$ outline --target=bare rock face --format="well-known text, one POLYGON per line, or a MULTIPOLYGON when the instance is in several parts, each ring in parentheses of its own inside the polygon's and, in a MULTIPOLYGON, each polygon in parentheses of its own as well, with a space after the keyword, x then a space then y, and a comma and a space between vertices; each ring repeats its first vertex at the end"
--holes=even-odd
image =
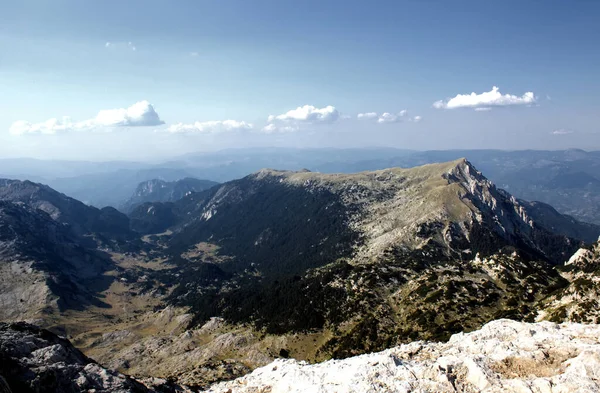
POLYGON ((333 360, 313 365, 293 360, 278 360, 244 377, 215 385, 206 392, 217 393, 236 392, 240 393, 319 392, 345 393, 358 392, 533 392, 545 393, 560 392, 600 392, 600 326, 570 323, 559 325, 548 322, 531 324, 507 320, 498 320, 489 323, 476 332, 455 334, 447 343, 435 343, 417 342, 400 346, 377 353, 368 354, 342 360, 333 360))
POLYGON ((123 374, 103 368, 74 348, 68 340, 59 337, 46 330, 24 323, 18 323, 10 324, 0 323, 0 392, 28 393, 33 392, 39 393, 108 392, 126 393, 167 392, 185 392, 181 388, 171 385, 164 380, 150 379, 143 383, 123 374))

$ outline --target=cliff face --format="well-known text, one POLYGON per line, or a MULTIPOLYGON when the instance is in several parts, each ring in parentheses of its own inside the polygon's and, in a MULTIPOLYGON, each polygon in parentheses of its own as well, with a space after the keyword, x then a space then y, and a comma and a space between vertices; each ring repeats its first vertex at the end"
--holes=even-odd
POLYGON ((486 325, 478 331, 454 335, 447 343, 416 342, 389 349, 382 352, 363 355, 342 360, 333 360, 313 365, 293 360, 278 360, 239 379, 215 385, 205 392, 224 393, 228 392, 245 393, 267 392, 272 393, 314 392, 341 393, 429 392, 434 393, 457 392, 600 392, 600 381, 597 377, 600 372, 600 325, 567 324, 559 325, 547 322, 532 324, 506 320, 497 320, 486 325))
POLYGON ((154 179, 142 182, 138 185, 132 196, 124 203, 121 209, 126 212, 132 212, 138 206, 144 203, 151 202, 173 202, 193 193, 205 190, 217 185, 218 183, 211 181, 192 178, 185 178, 174 181, 167 181, 159 179, 154 179))

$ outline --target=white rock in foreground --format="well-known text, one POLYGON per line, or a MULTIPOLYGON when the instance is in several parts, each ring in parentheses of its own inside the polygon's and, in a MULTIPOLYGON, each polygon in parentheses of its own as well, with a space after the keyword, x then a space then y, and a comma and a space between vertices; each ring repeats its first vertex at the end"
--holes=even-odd
POLYGON ((305 393, 388 392, 531 392, 537 393, 576 392, 600 392, 600 325, 589 325, 570 323, 560 325, 548 322, 530 324, 507 320, 498 320, 489 323, 476 332, 455 334, 448 343, 431 343, 417 342, 396 347, 382 352, 363 355, 342 360, 333 360, 313 365, 293 360, 278 360, 239 379, 214 385, 206 392, 217 393, 266 393, 301 392, 305 393))

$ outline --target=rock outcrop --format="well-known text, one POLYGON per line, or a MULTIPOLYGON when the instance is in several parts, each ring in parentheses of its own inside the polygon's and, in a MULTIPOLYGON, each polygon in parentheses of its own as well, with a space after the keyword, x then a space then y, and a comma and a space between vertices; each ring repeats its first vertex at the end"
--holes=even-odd
POLYGON ((139 381, 123 374, 106 369, 85 356, 68 341, 57 336, 46 330, 24 323, 5 324, 0 322, 0 393, 39 393, 106 392, 129 393, 172 392, 186 392, 183 388, 171 384, 164 380, 152 379, 139 381))
POLYGON ((414 342, 377 353, 368 354, 342 360, 333 360, 313 365, 293 360, 278 360, 239 379, 215 385, 205 392, 213 393, 251 393, 334 392, 338 393, 407 392, 532 392, 541 393, 564 392, 600 392, 600 326, 570 323, 559 325, 548 322, 531 324, 507 320, 498 320, 489 323, 476 332, 455 334, 447 343, 414 342))
POLYGON ((544 300, 536 307, 538 311, 538 320, 550 320, 556 322, 563 322, 567 321, 587 323, 600 323, 600 240, 589 247, 579 249, 563 266, 557 267, 560 274, 570 283, 544 300))

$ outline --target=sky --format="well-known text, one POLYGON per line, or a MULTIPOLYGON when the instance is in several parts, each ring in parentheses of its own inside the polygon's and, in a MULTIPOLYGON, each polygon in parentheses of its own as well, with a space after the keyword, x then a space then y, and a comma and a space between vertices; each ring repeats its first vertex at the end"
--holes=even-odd
POLYGON ((486 148, 509 149, 600 149, 600 2, 595 0, 459 1, 252 0, 104 1, 80 0, 0 0, 0 157, 22 157, 101 160, 155 160, 197 151, 266 146, 305 147, 394 147, 417 150, 486 148))

